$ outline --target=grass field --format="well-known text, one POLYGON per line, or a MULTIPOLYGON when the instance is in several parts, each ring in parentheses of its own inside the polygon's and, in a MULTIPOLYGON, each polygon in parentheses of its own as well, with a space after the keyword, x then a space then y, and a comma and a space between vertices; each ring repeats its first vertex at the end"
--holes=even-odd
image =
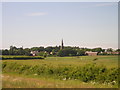
POLYGON ((13 87, 22 88, 117 88, 118 86, 118 85, 115 80, 114 76, 117 75, 115 70, 117 70, 118 66, 118 56, 81 56, 77 57, 48 57, 44 59, 40 60, 39 59, 23 60, 4 60, 2 61, 3 65, 3 76, 2 74, 3 79, 3 83, 2 83, 4 88, 15 88, 13 87), (97 77, 98 79, 95 79, 91 80, 91 76, 95 74, 99 76, 100 77, 95 76, 95 78, 97 77), (102 73, 101 70, 105 70, 104 69, 106 70, 102 73), (82 74, 82 76, 78 76, 81 74, 82 74), (110 78, 110 75, 114 75, 112 76, 110 78), (87 77, 88 81, 86 81, 86 79, 87 77), (105 79, 103 82, 102 79, 105 79), (86 76, 86 78, 85 77, 83 76, 86 76), (99 81, 100 79, 100 83, 99 81))

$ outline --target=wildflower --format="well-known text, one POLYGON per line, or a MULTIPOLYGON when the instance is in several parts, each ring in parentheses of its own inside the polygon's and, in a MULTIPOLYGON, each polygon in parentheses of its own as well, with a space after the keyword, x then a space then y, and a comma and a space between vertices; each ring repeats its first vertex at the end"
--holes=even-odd
POLYGON ((34 74, 35 76, 39 74, 34 74))
POLYGON ((116 82, 117 81, 112 81, 111 83, 113 86, 116 82))
POLYGON ((65 80, 66 80, 66 78, 62 79, 65 80))
POLYGON ((113 81, 113 83, 116 83, 116 81, 113 81))

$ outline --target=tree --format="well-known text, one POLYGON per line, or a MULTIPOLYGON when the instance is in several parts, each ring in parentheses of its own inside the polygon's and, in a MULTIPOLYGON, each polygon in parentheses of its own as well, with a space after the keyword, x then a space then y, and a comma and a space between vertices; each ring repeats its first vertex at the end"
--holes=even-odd
POLYGON ((9 55, 17 55, 15 53, 18 49, 14 46, 10 46, 9 55))
POLYGON ((32 46, 31 51, 39 51, 39 47, 33 47, 32 46))
POLYGON ((112 48, 108 48, 107 51, 108 52, 113 52, 113 49, 112 48))
POLYGON ((25 48, 24 50, 24 54, 28 56, 30 55, 30 49, 29 48, 25 48))
POLYGON ((76 56, 77 55, 77 51, 76 50, 68 49, 63 49, 58 52, 58 56, 62 56, 60 57, 67 56, 76 56))
POLYGON ((118 52, 120 52, 120 49, 115 50, 118 52))
POLYGON ((2 50, 2 55, 9 55, 9 51, 6 49, 4 50, 2 50))
POLYGON ((18 49, 15 49, 14 51, 14 55, 19 55, 19 53, 18 49))
POLYGON ((60 46, 56 46, 54 47, 51 48, 55 51, 53 52, 58 52, 60 50, 60 46))
POLYGON ((43 54, 44 58, 48 57, 47 56, 47 53, 46 52, 43 54))
POLYGON ((52 51, 52 55, 55 55, 56 53, 54 48, 52 51))
POLYGON ((25 55, 25 53, 23 49, 24 48, 18 48, 18 51, 19 55, 25 55))
POLYGON ((77 50, 77 56, 81 56, 85 55, 85 51, 83 50, 77 50))
POLYGON ((48 47, 46 47, 45 50, 46 51, 49 53, 53 51, 51 50, 54 49, 50 46, 48 47))
POLYGON ((91 50, 94 52, 98 52, 99 53, 103 51, 102 48, 95 48, 91 50))
POLYGON ((2 50, 0 50, 0 55, 2 55, 2 50))
POLYGON ((40 56, 44 56, 44 51, 42 51, 37 54, 40 56))
POLYGON ((40 52, 41 51, 45 51, 44 47, 39 47, 38 51, 40 52))

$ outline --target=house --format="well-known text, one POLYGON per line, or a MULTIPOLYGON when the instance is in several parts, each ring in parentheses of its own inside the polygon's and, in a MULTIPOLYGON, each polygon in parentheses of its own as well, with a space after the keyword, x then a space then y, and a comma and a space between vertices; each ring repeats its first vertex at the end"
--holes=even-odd
POLYGON ((36 51, 31 51, 30 53, 34 56, 35 56, 40 52, 36 51))
POLYGON ((85 54, 89 56, 97 56, 98 52, 86 51, 85 54))

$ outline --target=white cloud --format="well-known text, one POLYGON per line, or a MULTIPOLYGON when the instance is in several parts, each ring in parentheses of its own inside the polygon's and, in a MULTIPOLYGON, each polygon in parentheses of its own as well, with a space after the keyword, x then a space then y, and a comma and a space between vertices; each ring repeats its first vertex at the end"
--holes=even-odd
POLYGON ((28 13, 27 16, 40 16, 47 15, 47 13, 43 12, 35 12, 33 13, 28 13))

